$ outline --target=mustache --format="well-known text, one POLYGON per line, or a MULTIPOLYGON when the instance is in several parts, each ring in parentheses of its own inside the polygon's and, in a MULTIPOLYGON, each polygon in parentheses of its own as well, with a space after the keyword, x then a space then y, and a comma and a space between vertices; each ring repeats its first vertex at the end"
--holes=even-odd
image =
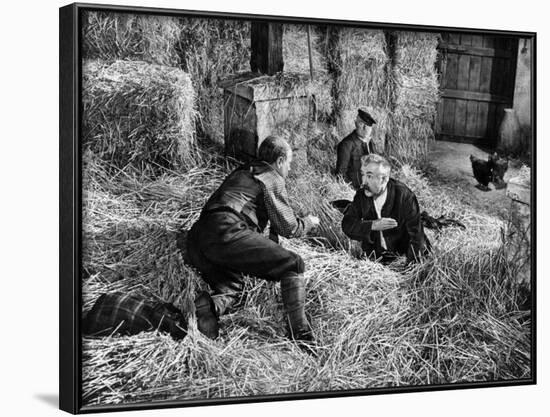
POLYGON ((382 187, 379 192, 375 192, 369 188, 368 184, 363 184, 361 187, 364 192, 368 195, 373 197, 377 197, 384 193, 387 187, 387 186, 382 187))

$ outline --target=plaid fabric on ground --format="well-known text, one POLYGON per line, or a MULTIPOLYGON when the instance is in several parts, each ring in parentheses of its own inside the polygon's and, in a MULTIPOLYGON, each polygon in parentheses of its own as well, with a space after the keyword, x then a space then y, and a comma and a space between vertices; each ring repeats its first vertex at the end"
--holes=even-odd
POLYGON ((175 339, 182 339, 186 334, 186 320, 182 313, 173 305, 166 303, 150 301, 136 295, 120 293, 109 293, 100 296, 84 319, 83 324, 83 334, 91 336, 106 336, 114 333, 130 335, 146 331, 157 330, 169 333, 175 339))

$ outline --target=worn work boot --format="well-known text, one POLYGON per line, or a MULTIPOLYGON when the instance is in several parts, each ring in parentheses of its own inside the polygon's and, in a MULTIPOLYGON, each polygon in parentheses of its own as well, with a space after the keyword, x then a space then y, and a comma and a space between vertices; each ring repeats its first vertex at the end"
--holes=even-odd
POLYGON ((202 291, 195 300, 195 306, 198 330, 210 339, 214 339, 218 337, 219 333, 218 317, 216 311, 215 305, 210 295, 206 291, 202 291))
POLYGON ((314 339, 310 325, 305 314, 305 283, 302 277, 298 275, 290 275, 281 279, 281 290, 283 303, 289 326, 289 335, 302 349, 302 345, 307 345, 308 349, 313 345, 314 339))

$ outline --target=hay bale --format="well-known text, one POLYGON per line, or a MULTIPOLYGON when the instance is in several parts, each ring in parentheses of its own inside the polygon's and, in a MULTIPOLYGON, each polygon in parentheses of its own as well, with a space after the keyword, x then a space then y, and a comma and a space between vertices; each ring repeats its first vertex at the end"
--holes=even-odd
POLYGON ((440 98, 438 74, 435 67, 438 54, 437 48, 439 35, 430 33, 412 32, 396 32, 392 34, 395 41, 395 55, 392 82, 394 86, 394 99, 391 132, 388 142, 388 147, 390 154, 402 163, 418 163, 426 157, 429 142, 435 138, 434 126, 438 103, 440 98))
POLYGON ((82 43, 84 59, 98 59, 110 62, 123 59, 138 60, 156 64, 175 66, 179 65, 180 59, 176 51, 176 46, 179 41, 181 31, 176 18, 165 16, 129 14, 125 13, 88 11, 83 13, 83 32, 82 43))
MULTIPOLYGON (((311 26, 310 31, 313 77, 310 82, 309 91, 310 89, 315 105, 315 109, 316 114, 314 116, 316 120, 327 120, 332 114, 334 105, 332 96, 333 80, 328 71, 328 63, 326 54, 324 51, 326 44, 323 40, 320 27, 315 26, 311 26)), ((297 73, 311 76, 307 36, 307 25, 302 25, 288 24, 284 25, 283 48, 284 71, 290 73, 297 73)))
MULTIPOLYGON (((358 107, 366 107, 379 116, 387 114, 391 101, 391 92, 388 87, 387 78, 387 68, 389 61, 386 51, 386 41, 384 31, 376 30, 352 28, 332 28, 326 35, 331 52, 329 56, 329 67, 334 75, 334 88, 336 125, 339 136, 344 136, 353 130, 358 107)), ((385 135, 385 126, 379 125, 377 138, 381 143, 385 135)))
MULTIPOLYGON (((284 72, 306 73, 310 74, 310 69, 307 33, 307 25, 288 24, 284 24, 283 43, 283 50, 284 72)), ((310 35, 313 71, 315 76, 318 74, 326 74, 328 71, 328 66, 327 57, 323 49, 325 45, 322 38, 319 27, 315 26, 310 26, 310 35)))
POLYGON ((194 124, 196 114, 195 107, 195 94, 188 74, 179 69, 149 64, 137 61, 118 61, 108 65, 98 61, 91 61, 84 64, 82 73, 83 77, 82 99, 83 105, 83 145, 102 158, 120 167, 130 164, 144 168, 156 164, 169 167, 178 167, 194 162, 196 158, 194 124))
POLYGON ((200 115, 197 125, 197 133, 202 137, 206 137, 222 145, 224 136, 224 97, 222 88, 217 84, 231 74, 250 70, 250 22, 237 20, 208 19, 204 18, 182 18, 178 21, 181 29, 179 42, 177 49, 181 59, 183 69, 190 74, 194 88, 197 93, 197 108, 200 115))

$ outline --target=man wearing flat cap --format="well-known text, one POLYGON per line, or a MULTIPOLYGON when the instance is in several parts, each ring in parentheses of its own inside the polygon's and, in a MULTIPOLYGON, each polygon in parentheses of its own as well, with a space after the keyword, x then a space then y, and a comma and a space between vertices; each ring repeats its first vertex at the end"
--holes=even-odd
POLYGON ((370 114, 364 109, 359 109, 355 123, 355 130, 343 139, 337 146, 337 152, 336 175, 341 177, 352 185, 355 189, 359 189, 361 185, 361 157, 376 152, 371 139, 372 133, 372 127, 376 122, 370 114))

